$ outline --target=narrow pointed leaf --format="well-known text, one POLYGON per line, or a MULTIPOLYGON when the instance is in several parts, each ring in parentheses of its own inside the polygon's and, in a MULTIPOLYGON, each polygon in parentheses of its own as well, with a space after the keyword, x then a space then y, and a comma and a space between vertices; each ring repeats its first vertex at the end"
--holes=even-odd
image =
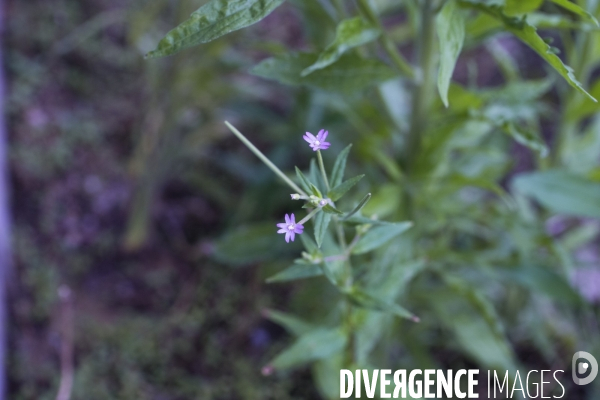
POLYGON ((517 175, 512 182, 515 190, 524 195, 534 199, 551 211, 562 214, 585 217, 600 218, 600 184, 584 177, 567 171, 559 170, 550 170, 517 175))
POLYGON ((258 22, 269 14, 276 8, 283 3, 283 0, 212 0, 191 14, 190 18, 179 25, 168 33, 158 44, 157 48, 147 54, 146 58, 154 58, 172 55, 186 48, 211 41, 226 34, 248 26, 258 22))
POLYGON ((370 199, 371 197, 371 193, 368 193, 359 203, 358 205, 343 218, 342 221, 346 221, 347 220, 355 214, 359 212, 370 199))
POLYGON ((306 177, 300 170, 298 167, 295 167, 296 174, 299 182, 302 187, 307 193, 311 193, 311 183, 306 177))
POLYGON ((336 208, 329 204, 328 204, 322 208, 323 211, 330 214, 341 215, 345 214, 344 213, 336 208))
POLYGON ((287 369, 298 366, 317 360, 323 359, 337 352, 345 347, 347 340, 346 336, 341 329, 318 329, 303 335, 291 346, 278 355, 269 365, 276 370, 287 369))
POLYGON ((364 177, 364 175, 359 175, 347 180, 340 184, 335 187, 328 192, 327 197, 331 199, 332 201, 336 201, 341 198, 344 194, 364 177))
POLYGON ((324 68, 336 62, 346 51, 370 42, 378 38, 381 33, 379 29, 360 17, 342 20, 338 25, 336 31, 336 36, 333 42, 320 54, 318 59, 315 63, 303 70, 301 75, 305 76, 316 70, 324 68))
POLYGON ((353 144, 350 144, 340 152, 335 161, 331 177, 331 182, 332 187, 336 187, 342 182, 345 170, 348 155, 351 148, 353 144))
POLYGON ((459 8, 454 0, 449 0, 444 6, 436 18, 436 24, 440 45, 440 64, 437 83, 440 96, 445 106, 448 107, 448 91, 455 65, 462 48, 465 36, 465 21, 463 11, 459 8))
POLYGON ((310 186, 310 190, 313 195, 318 197, 321 198, 323 197, 321 192, 319 190, 315 185, 311 184, 310 186))
POLYGON ((590 22, 594 23, 596 26, 600 26, 598 20, 590 13, 575 3, 569 0, 549 0, 554 3, 575 14, 585 19, 590 22))
MULTIPOLYGON (((323 273, 321 267, 317 264, 292 264, 291 266, 284 270, 272 276, 266 280, 267 283, 282 282, 308 278, 322 275, 323 273)), ((300 235, 301 237, 304 235, 300 235)))
POLYGON ((362 254, 376 249, 409 229, 413 225, 412 222, 403 222, 387 225, 376 226, 372 228, 359 240, 357 244, 352 250, 352 254, 362 254))
POLYGON ((331 220, 332 215, 324 212, 319 212, 314 218, 314 230, 315 240, 319 248, 320 248, 325 234, 328 226, 331 220))
POLYGON ((410 319, 416 322, 420 321, 414 314, 402 307, 394 303, 388 302, 369 293, 357 287, 353 287, 347 294, 347 295, 351 302, 360 307, 389 313, 404 318, 410 319))
POLYGON ((289 314, 274 310, 267 309, 263 311, 263 315, 270 320, 286 329, 290 333, 296 336, 300 336, 314 330, 314 326, 311 324, 306 322, 299 318, 289 314))

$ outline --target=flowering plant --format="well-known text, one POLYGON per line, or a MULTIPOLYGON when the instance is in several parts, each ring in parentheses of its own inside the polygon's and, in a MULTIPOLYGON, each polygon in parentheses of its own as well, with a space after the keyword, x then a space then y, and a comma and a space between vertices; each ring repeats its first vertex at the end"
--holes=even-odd
MULTIPOLYGON (((270 222, 263 236, 266 252, 275 253, 276 244, 293 248, 301 242, 304 249, 292 265, 268 279, 272 283, 323 276, 330 285, 305 288, 303 300, 315 315, 307 320, 278 311, 268 310, 264 315, 287 329, 296 338, 293 344, 265 365, 265 374, 311 364, 318 388, 325 398, 339 397, 336 375, 341 368, 368 368, 400 363, 415 366, 475 363, 490 369, 520 370, 532 351, 543 366, 566 365, 577 345, 600 346, 597 338, 590 338, 583 326, 597 325, 599 319, 573 283, 581 262, 580 251, 598 243, 600 210, 600 116, 596 102, 600 89, 596 75, 600 53, 597 39, 599 5, 598 1, 412 0, 397 2, 363 0, 351 1, 292 1, 304 22, 308 52, 280 51, 251 68, 252 75, 299 88, 284 94, 290 98, 289 115, 279 126, 290 132, 306 129, 294 121, 331 128, 302 136, 315 158, 305 167, 286 174, 228 122, 227 127, 292 190, 290 198, 308 211, 291 210, 286 196, 285 215, 276 226, 270 222), (356 145, 355 161, 347 164, 367 173, 343 180, 351 146, 330 157, 340 141, 341 126, 356 145), (493 67, 487 77, 480 67, 482 53, 493 67), (517 60, 535 66, 527 74, 519 68, 517 60), (556 46, 544 35, 545 29, 553 29, 556 46), (562 326, 579 327, 568 332, 562 326)), ((256 23, 284 2, 280 0, 211 0, 167 35, 149 57, 163 57, 256 23)), ((242 248, 246 265, 264 258, 251 258, 252 249, 228 238, 234 235, 219 239, 216 255, 242 248)), ((278 136, 278 146, 290 154, 303 140, 291 134, 278 136)))

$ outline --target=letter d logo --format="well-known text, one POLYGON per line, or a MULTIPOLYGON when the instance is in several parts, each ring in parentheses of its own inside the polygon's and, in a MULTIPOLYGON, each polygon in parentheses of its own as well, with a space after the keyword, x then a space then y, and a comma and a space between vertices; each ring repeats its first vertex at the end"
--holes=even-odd
POLYGON ((572 361, 572 375, 574 382, 578 385, 586 385, 592 382, 596 377, 598 373, 598 364, 596 359, 589 353, 583 351, 579 351, 574 354, 572 361), (590 371, 589 375, 585 378, 579 378, 579 375, 583 375, 587 373, 588 369, 590 371), (587 360, 587 362, 577 363, 580 358, 587 360))

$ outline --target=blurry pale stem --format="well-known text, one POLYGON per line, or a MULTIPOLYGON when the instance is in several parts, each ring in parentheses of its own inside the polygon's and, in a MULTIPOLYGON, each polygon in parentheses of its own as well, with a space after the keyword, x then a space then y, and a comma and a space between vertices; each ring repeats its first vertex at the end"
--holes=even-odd
POLYGON ((292 181, 276 166, 258 149, 238 130, 232 125, 228 121, 224 121, 225 125, 257 156, 260 160, 276 174, 281 178, 296 192, 304 196, 308 195, 292 181))
POLYGON ((311 219, 315 214, 321 210, 320 208, 315 208, 314 210, 310 212, 307 216, 297 223, 298 224, 302 225, 311 219))
POLYGON ((388 35, 384 27, 381 23, 375 11, 372 7, 369 0, 359 0, 358 3, 359 8, 370 23, 378 27, 381 32, 380 40, 386 52, 394 64, 399 70, 402 73, 410 77, 414 77, 414 71, 410 65, 398 50, 394 42, 388 35))
POLYGON ((365 204, 369 201, 371 197, 371 193, 368 193, 352 211, 342 218, 342 221, 346 220, 355 214, 363 208, 365 204))
POLYGON ((324 182, 326 186, 327 191, 331 190, 330 189, 330 188, 326 172, 325 171, 323 159, 320 150, 317 150, 317 155, 319 166, 324 182))

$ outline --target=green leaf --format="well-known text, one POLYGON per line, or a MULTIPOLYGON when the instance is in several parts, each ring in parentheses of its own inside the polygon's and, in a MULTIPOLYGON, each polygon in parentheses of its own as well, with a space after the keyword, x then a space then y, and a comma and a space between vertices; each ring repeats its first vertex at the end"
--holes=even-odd
POLYGON ((310 193, 312 184, 311 183, 301 171, 298 167, 295 167, 296 174, 299 182, 303 189, 308 193, 310 193))
POLYGON ((265 317, 286 329, 290 333, 296 336, 302 335, 314 330, 314 326, 311 324, 306 322, 299 318, 289 314, 269 309, 263 311, 264 318, 265 317))
POLYGON ((420 321, 415 315, 397 304, 388 302, 373 295, 357 287, 352 287, 346 294, 352 303, 360 307, 389 313, 404 318, 410 319, 416 322, 420 321))
POLYGON ((358 176, 351 178, 336 186, 328 192, 327 197, 331 199, 332 201, 336 201, 341 198, 344 194, 364 177, 364 175, 358 175, 358 176))
POLYGON ((448 91, 455 65, 462 48, 465 36, 465 22, 463 13, 454 0, 450 0, 444 6, 436 18, 436 26, 440 43, 440 64, 438 74, 438 90, 444 104, 447 108, 449 106, 448 99, 448 91))
POLYGON ((309 235, 300 235, 300 238, 306 250, 310 253, 317 252, 318 248, 316 244, 309 235))
POLYGON ((450 291, 430 291, 426 297, 436 311, 438 318, 453 331, 458 342, 467 354, 484 366, 495 369, 508 370, 516 369, 515 358, 510 345, 506 338, 500 338, 494 330, 485 319, 476 317, 477 311, 467 300, 450 291))
POLYGON ((590 13, 575 3, 571 1, 567 0, 550 0, 550 1, 583 18, 590 22, 594 23, 596 26, 600 26, 598 20, 590 13))
POLYGON ((331 177, 331 183, 332 187, 336 187, 342 182, 345 170, 348 155, 351 148, 353 144, 350 144, 340 152, 337 157, 334 164, 331 177))
POLYGON ((542 4, 544 0, 506 0, 505 13, 510 16, 518 15, 528 13, 537 10, 542 4))
POLYGON ((347 341, 347 337, 341 329, 318 329, 303 335, 291 346, 278 355, 269 365, 276 370, 287 369, 298 366, 317 360, 323 359, 337 352, 345 347, 347 341))
POLYGON ((158 44, 157 48, 146 55, 147 58, 165 57, 176 53, 186 48, 211 41, 226 34, 248 26, 258 22, 269 14, 276 8, 283 3, 283 0, 212 0, 190 15, 191 17, 169 32, 158 44))
POLYGON ((326 204, 322 209, 324 212, 337 215, 343 215, 344 213, 331 205, 332 204, 326 204))
POLYGON ((288 85, 303 85, 318 89, 346 94, 362 90, 372 85, 386 81, 397 76, 396 72, 389 66, 376 59, 366 59, 354 54, 347 54, 340 57, 339 61, 323 69, 320 69, 305 77, 301 77, 301 72, 316 61, 316 55, 308 53, 288 53, 262 61, 251 70, 252 74, 268 79, 272 79, 288 85))
POLYGON ((315 240, 319 248, 320 248, 325 234, 328 226, 331 220, 332 215, 324 212, 318 212, 314 218, 314 230, 315 240))
POLYGON ((379 29, 366 21, 360 17, 344 20, 339 23, 336 30, 336 36, 334 40, 319 56, 318 60, 313 64, 302 71, 301 76, 306 76, 315 71, 326 67, 334 63, 348 50, 370 42, 378 38, 381 33, 379 29))
POLYGON ((516 176, 513 181, 513 186, 515 190, 524 195, 534 199, 547 208, 555 213, 596 218, 600 218, 600 184, 578 175, 562 170, 545 171, 522 174, 516 176))
POLYGON ((559 275, 555 272, 547 268, 535 266, 523 266, 518 268, 502 269, 496 271, 500 278, 507 278, 524 286, 539 293, 561 302, 569 304, 577 305, 582 303, 582 299, 578 292, 570 286, 567 280, 559 275))
POLYGON ((311 191, 313 195, 319 197, 317 198, 321 198, 323 197, 321 192, 319 190, 315 185, 311 184, 310 187, 310 193, 311 191))
POLYGON ((227 233, 215 241, 213 257, 219 261, 234 266, 241 266, 265 260, 275 259, 296 247, 278 239, 274 222, 242 226, 227 233))
POLYGON ((355 214, 359 212, 371 198, 371 193, 368 193, 358 204, 355 208, 348 213, 342 220, 345 221, 347 220, 355 214))
POLYGON ((503 12, 503 7, 495 4, 485 4, 475 0, 459 0, 459 4, 462 6, 482 11, 502 22, 506 29, 512 33, 536 52, 548 63, 573 87, 592 100, 596 102, 597 100, 585 90, 581 84, 574 75, 572 68, 564 64, 560 58, 556 55, 556 50, 543 40, 537 33, 537 29, 531 25, 523 18, 510 17, 503 12))
POLYGON ((403 233, 413 226, 413 222, 402 222, 386 225, 376 226, 372 228, 359 240, 357 244, 352 250, 352 254, 361 254, 369 252, 383 245, 397 236, 403 233))
POLYGON ((511 122, 504 122, 501 126, 502 130, 517 142, 524 146, 525 146, 538 153, 540 157, 544 158, 548 155, 549 151, 548 147, 542 139, 537 135, 533 132, 526 129, 522 129, 515 124, 511 122))
MULTIPOLYGON (((317 264, 292 264, 291 266, 284 270, 272 276, 265 281, 268 283, 281 282, 302 279, 318 276, 323 274, 321 267, 317 264)), ((304 235, 300 235, 301 237, 304 235)))

